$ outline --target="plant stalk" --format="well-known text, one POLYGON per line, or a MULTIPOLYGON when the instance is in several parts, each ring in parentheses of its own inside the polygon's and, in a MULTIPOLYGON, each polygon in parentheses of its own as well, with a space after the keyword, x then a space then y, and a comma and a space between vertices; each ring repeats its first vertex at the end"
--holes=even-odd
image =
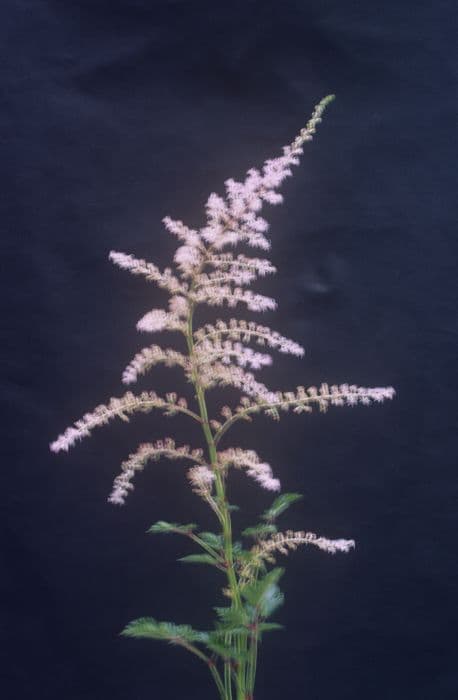
MULTIPOLYGON (((234 563, 232 529, 231 517, 226 497, 224 477, 218 467, 218 460, 216 446, 210 426, 204 388, 203 389, 197 370, 193 375, 193 382, 200 413, 202 429, 206 440, 210 464, 215 476, 215 489, 218 502, 219 517, 223 533, 224 561, 232 604, 237 609, 241 609, 242 603, 234 563)), ((235 678, 237 700, 246 700, 245 685, 246 665, 243 660, 237 662, 235 678)), ((193 329, 192 324, 193 310, 191 309, 189 314, 186 338, 190 360, 193 362, 195 354, 194 349, 193 329)), ((232 682, 230 668, 226 662, 224 675, 226 696, 227 700, 232 700, 232 682)), ((246 645, 245 640, 238 637, 236 641, 237 651, 244 652, 246 645)))

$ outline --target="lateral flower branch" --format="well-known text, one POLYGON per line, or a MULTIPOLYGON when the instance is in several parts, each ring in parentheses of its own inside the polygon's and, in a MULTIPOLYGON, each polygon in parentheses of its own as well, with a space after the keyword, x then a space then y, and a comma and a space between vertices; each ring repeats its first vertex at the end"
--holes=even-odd
POLYGON ((269 251, 268 222, 259 214, 264 204, 277 205, 284 200, 278 189, 297 166, 305 143, 312 139, 324 111, 334 96, 327 96, 316 107, 310 119, 291 144, 283 148, 282 155, 266 161, 260 170, 251 167, 242 183, 228 178, 224 197, 212 192, 206 203, 206 223, 198 230, 187 227, 183 222, 166 216, 163 221, 168 232, 178 240, 173 269, 159 270, 156 265, 122 252, 111 251, 109 258, 115 265, 158 285, 169 293, 168 307, 149 310, 137 323, 137 329, 143 333, 174 332, 185 339, 180 350, 150 344, 135 355, 122 374, 123 384, 131 385, 157 365, 180 367, 193 394, 192 403, 172 392, 161 398, 153 391, 144 391, 137 395, 130 391, 87 413, 49 445, 53 452, 64 451, 116 417, 127 422, 133 413, 157 410, 171 416, 182 414, 202 426, 202 446, 177 445, 171 437, 142 444, 123 462, 108 501, 122 505, 133 488, 133 477, 150 462, 166 458, 191 463, 186 472, 191 489, 209 505, 216 517, 216 532, 201 532, 196 524, 171 523, 161 520, 150 528, 150 533, 177 534, 191 539, 201 550, 180 560, 217 567, 224 577, 223 589, 228 605, 215 608, 216 618, 213 630, 200 632, 190 627, 143 617, 130 623, 122 633, 127 636, 164 640, 188 650, 208 666, 220 700, 253 700, 259 644, 264 633, 281 627, 267 621, 284 601, 278 583, 284 570, 276 565, 276 557, 302 545, 312 545, 328 553, 347 552, 356 545, 352 539, 331 539, 308 532, 278 531, 277 518, 301 496, 294 493, 280 493, 282 485, 270 466, 253 450, 219 446, 235 423, 262 413, 277 421, 283 412, 307 413, 315 409, 380 403, 395 396, 392 387, 366 388, 348 384, 301 387, 288 391, 273 391, 254 375, 272 362, 271 351, 302 357, 305 351, 298 343, 265 326, 235 314, 231 320, 211 320, 196 328, 193 315, 198 306, 245 308, 250 312, 275 311, 277 301, 248 289, 257 279, 277 271, 268 259, 248 255, 249 248, 269 251), (234 540, 231 515, 235 507, 227 501, 227 485, 231 469, 241 469, 264 489, 279 493, 269 509, 261 515, 258 523, 240 533, 251 545, 234 540), (207 401, 207 392, 228 386, 241 392, 237 406, 221 406, 219 414, 210 416, 207 401), (234 249, 242 244, 246 252, 235 254, 234 249))

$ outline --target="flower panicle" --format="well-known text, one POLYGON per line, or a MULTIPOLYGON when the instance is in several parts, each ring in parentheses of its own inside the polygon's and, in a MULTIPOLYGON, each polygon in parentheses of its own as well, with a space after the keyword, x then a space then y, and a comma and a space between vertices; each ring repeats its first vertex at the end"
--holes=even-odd
POLYGON ((252 553, 259 559, 265 559, 271 563, 275 563, 275 554, 279 553, 287 555, 290 550, 296 550, 299 545, 313 545, 328 553, 334 554, 338 552, 348 553, 351 549, 355 548, 355 541, 351 539, 330 539, 311 532, 287 530, 285 533, 276 533, 267 539, 261 540, 252 548, 252 553))
POLYGON ((189 312, 189 303, 186 297, 181 295, 172 295, 169 300, 169 310, 157 309, 153 309, 148 312, 137 322, 136 326, 137 330, 144 332, 173 331, 179 331, 186 334, 186 322, 189 312))
POLYGON ((136 382, 139 376, 144 374, 152 367, 158 364, 163 364, 168 367, 179 366, 183 368, 186 372, 190 372, 190 361, 185 355, 173 349, 168 348, 164 349, 157 345, 152 345, 142 349, 133 359, 125 369, 122 376, 122 382, 125 384, 131 384, 136 382))
POLYGON ((195 304, 205 303, 210 306, 222 306, 226 302, 229 308, 234 308, 240 303, 244 303, 250 311, 259 312, 277 309, 277 304, 274 299, 260 294, 256 294, 240 287, 233 287, 227 284, 207 285, 199 288, 194 292, 190 293, 190 297, 195 304))
POLYGON ((198 465, 190 468, 187 473, 187 477, 192 487, 193 492, 194 492, 206 500, 210 499, 213 486, 216 477, 214 472, 206 465, 198 465))
MULTIPOLYGON (((315 108, 311 118, 292 143, 284 147, 282 154, 276 158, 266 160, 261 170, 250 167, 242 183, 230 178, 225 181, 226 196, 223 197, 214 192, 210 194, 205 205, 207 220, 205 225, 199 230, 189 228, 180 220, 164 217, 163 222, 168 232, 177 237, 181 244, 177 250, 174 259, 182 279, 187 280, 203 272, 202 267, 211 263, 208 253, 209 246, 213 255, 223 252, 225 248, 243 243, 254 248, 265 250, 270 249, 270 243, 266 236, 269 226, 268 222, 259 214, 264 202, 274 205, 282 203, 283 197, 278 191, 284 180, 292 175, 292 165, 299 165, 299 158, 303 151, 302 144, 312 139, 322 115, 333 96, 329 96, 321 101, 315 108)), ((240 277, 240 269, 237 283, 249 284, 252 280, 249 276, 240 277)), ((261 268, 258 273, 264 274, 261 268)))
POLYGON ((206 204, 207 224, 200 232, 202 238, 216 250, 221 250, 229 245, 234 246, 241 242, 267 251, 271 246, 265 235, 269 227, 267 221, 258 214, 265 202, 275 205, 283 202, 283 196, 277 191, 287 177, 292 175, 291 166, 299 164, 299 156, 303 153, 302 144, 312 139, 324 111, 334 96, 327 96, 315 108, 311 118, 292 143, 283 148, 283 154, 276 158, 267 160, 261 170, 249 168, 243 183, 230 178, 225 181, 226 199, 215 193, 211 193, 206 204))
POLYGON ((250 549, 251 557, 241 566, 240 573, 240 578, 242 586, 251 580, 256 576, 256 573, 264 562, 271 564, 276 564, 276 556, 279 554, 288 555, 289 551, 294 551, 301 545, 312 545, 325 552, 330 554, 343 553, 348 553, 356 547, 354 539, 332 539, 318 535, 312 532, 288 530, 284 532, 277 532, 267 538, 258 538, 256 544, 250 549))
POLYGON ((319 388, 312 386, 306 389, 302 386, 297 387, 295 391, 276 392, 268 402, 259 397, 243 396, 239 405, 235 408, 236 413, 251 412, 249 413, 262 412, 277 418, 279 410, 287 412, 291 409, 296 413, 308 412, 312 411, 314 406, 319 408, 320 412, 326 412, 330 406, 344 406, 369 405, 373 403, 381 403, 394 397, 395 391, 393 387, 362 387, 355 385, 343 384, 330 386, 326 383, 322 383, 319 388))
POLYGON ((245 371, 241 366, 227 365, 217 361, 208 365, 205 364, 201 366, 200 375, 200 380, 205 388, 209 389, 216 386, 231 386, 256 399, 256 401, 270 404, 276 400, 277 394, 271 391, 262 383, 256 380, 252 373, 245 371))
POLYGON ((275 274, 277 270, 269 260, 251 257, 241 254, 236 256, 231 252, 216 254, 208 254, 207 259, 207 264, 217 269, 226 269, 230 272, 243 269, 251 271, 258 276, 263 277, 269 274, 275 274))
POLYGON ((183 398, 178 399, 175 393, 167 394, 165 399, 159 396, 153 391, 146 391, 137 396, 131 392, 127 392, 120 398, 112 397, 107 404, 100 404, 91 412, 86 413, 55 440, 49 445, 52 452, 67 451, 77 442, 85 437, 90 436, 93 429, 104 425, 117 417, 127 422, 129 421, 128 415, 137 412, 149 412, 155 408, 160 409, 167 415, 173 415, 181 411, 193 415, 197 420, 197 416, 187 409, 187 401, 183 398))
POLYGON ((197 347, 196 353, 198 364, 202 364, 211 363, 219 360, 224 364, 229 365, 234 361, 241 367, 249 367, 252 369, 259 369, 272 364, 272 358, 269 354, 257 352, 248 347, 243 346, 240 342, 236 342, 229 340, 223 341, 216 339, 215 341, 205 340, 197 347))
POLYGON ((144 443, 140 444, 135 452, 130 455, 121 465, 122 472, 115 478, 112 491, 108 499, 109 502, 114 504, 123 505, 129 492, 134 489, 132 482, 135 472, 143 470, 148 461, 157 461, 164 457, 172 460, 179 459, 186 459, 201 463, 203 462, 203 449, 192 449, 187 445, 177 447, 174 440, 169 437, 162 440, 157 440, 152 443, 144 443))
POLYGON ((275 349, 282 353, 295 355, 301 358, 304 354, 304 349, 298 343, 283 336, 269 328, 251 321, 236 319, 230 319, 230 322, 219 320, 212 324, 207 324, 203 327, 195 331, 194 336, 196 340, 197 344, 204 343, 207 339, 212 341, 225 337, 231 340, 247 343, 254 342, 259 345, 275 349))
POLYGON ((223 451, 218 452, 218 462, 221 468, 226 469, 231 465, 238 469, 245 468, 247 475, 251 477, 265 489, 271 491, 279 491, 281 487, 280 481, 276 478, 274 478, 271 467, 268 463, 262 462, 257 454, 254 450, 245 450, 241 448, 228 448, 223 451))
POLYGON ((132 274, 144 276, 148 280, 156 282, 160 288, 166 289, 172 294, 187 293, 187 285, 179 281, 177 277, 173 274, 170 268, 166 268, 162 273, 156 265, 142 259, 138 259, 131 255, 115 251, 109 252, 109 259, 121 268, 130 271, 132 274))

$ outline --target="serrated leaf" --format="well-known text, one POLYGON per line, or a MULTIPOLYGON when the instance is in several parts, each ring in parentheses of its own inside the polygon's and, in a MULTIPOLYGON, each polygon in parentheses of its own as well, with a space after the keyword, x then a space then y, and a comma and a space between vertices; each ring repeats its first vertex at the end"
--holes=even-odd
POLYGON ((255 559, 254 553, 250 550, 245 549, 239 552, 238 551, 236 558, 238 561, 243 563, 255 559))
POLYGON ((240 511, 240 507, 236 505, 228 504, 227 505, 227 510, 230 512, 240 511))
POLYGON ((243 609, 231 607, 214 607, 219 619, 221 625, 230 627, 241 626, 247 623, 248 617, 246 611, 243 609))
POLYGON ((180 558, 177 560, 186 563, 206 564, 214 566, 218 566, 218 563, 215 558, 208 554, 191 554, 180 558))
POLYGON ((208 637, 208 633, 195 630, 190 625, 179 625, 169 622, 161 622, 149 617, 144 617, 133 621, 128 624, 121 633, 120 635, 137 638, 146 638, 166 641, 173 644, 182 644, 185 642, 197 642, 206 643, 208 637))
POLYGON ((262 519, 266 520, 268 522, 272 522, 287 509, 291 505, 304 497, 298 493, 285 493, 278 496, 274 501, 270 507, 261 515, 262 519))
POLYGON ((284 568, 276 567, 269 572, 261 579, 246 585, 240 592, 249 605, 258 610, 261 617, 267 617, 272 614, 277 607, 284 601, 277 585, 278 581, 284 572, 284 568))
POLYGON ((147 531, 147 533, 156 534, 166 534, 173 533, 182 534, 186 535, 192 533, 199 526, 193 523, 189 524, 185 524, 171 523, 161 520, 152 525, 147 531))
POLYGON ((276 623, 260 623, 258 626, 258 631, 262 633, 262 632, 275 631, 279 631, 284 629, 284 626, 276 623))
POLYGON ((223 540, 222 536, 211 532, 200 532, 198 535, 200 539, 204 541, 207 544, 215 549, 221 549, 223 545, 223 540))
POLYGON ((276 584, 270 584, 260 598, 257 607, 261 618, 268 618, 284 603, 284 595, 276 584))
POLYGON ((251 537, 255 539, 261 538, 268 535, 273 534, 277 532, 277 528, 274 524, 270 523, 262 523, 251 527, 246 528, 241 534, 246 537, 251 537))

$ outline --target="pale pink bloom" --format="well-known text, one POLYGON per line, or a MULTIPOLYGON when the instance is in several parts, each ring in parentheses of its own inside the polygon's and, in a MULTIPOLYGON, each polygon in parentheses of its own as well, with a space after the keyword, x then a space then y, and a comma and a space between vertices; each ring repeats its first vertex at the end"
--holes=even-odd
POLYGON ((248 226, 255 231, 263 233, 267 231, 269 227, 269 225, 267 221, 261 217, 257 217, 253 212, 249 211, 243 215, 242 219, 244 224, 248 226))
POLYGON ((249 310, 261 312, 268 310, 275 310, 277 306, 276 301, 269 297, 251 292, 250 290, 245 290, 239 287, 232 287, 229 285, 202 287, 192 294, 192 299, 198 303, 205 303, 211 306, 221 306, 226 302, 229 307, 233 308, 239 303, 244 303, 249 310))
POLYGON ((168 231, 173 234, 188 246, 200 247, 201 243, 200 237, 197 231, 189 228, 180 220, 174 220, 167 216, 162 220, 168 231))
POLYGON ((259 542, 253 549, 253 553, 274 563, 273 555, 277 552, 287 554, 289 550, 295 550, 299 545, 306 544, 311 544, 326 552, 333 554, 340 552, 347 553, 355 547, 355 540, 336 539, 334 540, 319 536, 311 532, 289 530, 284 533, 276 533, 271 538, 259 542))
POLYGON ((231 284, 239 286, 250 285, 256 278, 256 273, 252 270, 245 268, 238 268, 234 266, 229 270, 220 270, 208 273, 202 273, 196 276, 195 281, 195 286, 199 289, 206 286, 208 294, 211 295, 213 290, 216 286, 226 286, 231 284))
POLYGON ((137 330, 145 332, 156 332, 166 330, 184 330, 185 326, 182 321, 181 322, 176 314, 168 313, 161 309, 153 309, 142 317, 137 323, 136 326, 137 330))
POLYGON ((208 198, 206 205, 206 209, 209 220, 213 221, 217 221, 227 216, 228 212, 226 203, 222 197, 215 193, 211 193, 208 198))
POLYGON ((203 365, 201 371, 201 378, 204 385, 208 388, 218 385, 227 386, 232 386, 242 391, 245 395, 250 396, 260 402, 271 403, 277 401, 277 394, 271 391, 263 384, 257 381, 252 374, 239 367, 238 367, 217 362, 210 365, 203 365))
MULTIPOLYGON (((299 162, 303 144, 311 139, 328 100, 324 100, 315 110, 307 125, 290 145, 284 147, 280 156, 267 160, 260 170, 251 167, 241 183, 231 178, 225 181, 226 197, 213 193, 206 200, 206 224, 197 231, 167 216, 163 220, 165 228, 181 242, 173 258, 179 276, 167 268, 162 271, 154 264, 120 252, 110 251, 110 259, 121 268, 155 282, 170 294, 168 310, 152 309, 137 322, 138 331, 173 331, 186 332, 196 304, 234 307, 243 302, 249 311, 260 312, 276 309, 276 300, 245 288, 258 278, 276 271, 271 261, 225 251, 230 246, 245 245, 266 250, 271 246, 266 234, 270 225, 260 214, 265 201, 275 206, 284 200, 277 190, 299 162)), ((181 366, 190 380, 197 377, 201 387, 230 386, 241 391, 240 405, 233 411, 226 405, 221 411, 225 424, 211 420, 212 429, 226 431, 228 421, 261 411, 278 420, 280 411, 292 410, 299 413, 317 408, 324 412, 329 406, 364 405, 393 398, 393 387, 366 388, 346 384, 303 388, 288 392, 273 392, 244 368, 255 370, 271 364, 271 356, 245 346, 251 342, 301 357, 305 351, 300 345, 265 326, 240 319, 232 319, 227 322, 219 320, 194 331, 195 344, 188 338, 189 356, 155 345, 142 349, 124 371, 123 380, 128 385, 157 363, 181 366)), ((122 398, 110 398, 108 405, 100 405, 70 427, 51 444, 52 451, 67 450, 77 441, 90 435, 93 428, 105 424, 116 416, 127 422, 131 413, 159 408, 168 416, 182 412, 202 423, 202 418, 187 408, 186 400, 173 392, 160 399, 154 392, 143 392, 139 397, 127 392, 122 398)), ((195 490, 217 509, 211 495, 215 474, 196 452, 190 452, 188 447, 177 448, 171 439, 143 445, 123 463, 122 472, 115 480, 109 501, 120 504, 133 487, 131 481, 135 472, 142 468, 147 459, 156 459, 162 456, 191 458, 200 463, 188 470, 188 478, 195 490)), ((281 482, 273 476, 270 465, 261 461, 254 451, 231 449, 217 455, 221 466, 232 464, 241 467, 264 488, 273 491, 279 490, 281 482)), ((354 544, 353 540, 331 540, 308 533, 290 533, 281 534, 263 544, 283 552, 304 541, 329 552, 348 551, 354 544)))
POLYGON ((164 349, 157 345, 153 345, 144 348, 136 355, 123 372, 122 378, 123 384, 130 384, 136 382, 139 375, 143 375, 152 367, 158 364, 164 364, 169 367, 176 366, 180 366, 189 372, 190 367, 190 363, 188 358, 181 353, 169 348, 164 349))
POLYGON ((66 451, 78 441, 89 436, 94 428, 107 424, 112 419, 117 417, 127 422, 129 421, 128 415, 137 412, 149 412, 155 408, 161 409, 167 413, 186 412, 186 407, 177 398, 175 394, 168 394, 164 400, 153 391, 143 392, 139 395, 135 395, 130 391, 120 398, 111 398, 108 405, 102 404, 97 406, 92 413, 87 413, 49 445, 52 452, 66 451))
POLYGON ((144 276, 147 279, 156 282, 160 288, 164 288, 174 294, 187 291, 187 286, 181 282, 174 276, 168 267, 162 272, 154 264, 121 252, 111 251, 109 254, 109 259, 121 268, 129 271, 133 274, 144 276))
POLYGON ((189 245, 183 245, 176 250, 174 260, 181 272, 185 275, 189 276, 194 272, 195 268, 199 266, 202 260, 202 254, 199 248, 189 245))
POLYGON ((264 366, 272 365, 272 360, 271 356, 263 353, 256 352, 249 348, 244 347, 241 343, 234 343, 230 340, 222 342, 217 340, 213 342, 206 340, 196 348, 197 355, 199 363, 211 363, 217 360, 221 360, 224 364, 230 364, 234 359, 240 367, 250 366, 253 369, 259 369, 264 366))
POLYGON ((226 467, 232 465, 237 468, 246 468, 248 475, 258 482, 262 487, 268 490, 275 491, 280 490, 280 481, 273 477, 272 470, 269 464, 261 462, 256 452, 252 450, 244 450, 240 448, 230 448, 218 453, 218 460, 221 465, 226 467))
POLYGON ((284 196, 279 193, 277 193, 272 190, 265 190, 261 195, 264 200, 270 204, 274 205, 281 204, 283 201, 283 197, 284 196))
POLYGON ((169 307, 170 313, 182 318, 187 318, 189 311, 189 303, 186 297, 178 295, 170 297, 169 303, 169 307))
POLYGON ((173 438, 166 438, 163 440, 158 440, 153 443, 146 443, 140 444, 136 451, 130 455, 121 465, 122 471, 114 480, 113 489, 108 501, 117 504, 124 504, 125 499, 129 491, 134 489, 131 481, 137 471, 142 471, 148 461, 157 461, 164 457, 172 460, 179 459, 186 459, 194 461, 202 461, 203 453, 202 449, 191 450, 188 445, 177 447, 173 438))
POLYGON ((193 487, 193 491, 204 498, 208 498, 211 494, 213 483, 215 479, 215 474, 206 466, 194 466, 188 470, 187 475, 188 479, 193 487))
POLYGON ((218 269, 222 268, 226 268, 233 272, 234 270, 245 269, 252 271, 260 276, 275 273, 276 269, 269 260, 250 257, 240 254, 235 257, 233 253, 229 252, 217 254, 210 254, 208 257, 208 263, 218 269))
POLYGON ((228 322, 218 320, 214 325, 208 324, 194 333, 198 343, 202 342, 206 339, 212 340, 217 338, 226 336, 231 339, 237 340, 245 343, 254 342, 261 345, 266 345, 281 352, 292 354, 298 356, 303 356, 304 350, 299 344, 283 336, 267 327, 254 323, 256 322, 234 319, 232 319, 228 322))

